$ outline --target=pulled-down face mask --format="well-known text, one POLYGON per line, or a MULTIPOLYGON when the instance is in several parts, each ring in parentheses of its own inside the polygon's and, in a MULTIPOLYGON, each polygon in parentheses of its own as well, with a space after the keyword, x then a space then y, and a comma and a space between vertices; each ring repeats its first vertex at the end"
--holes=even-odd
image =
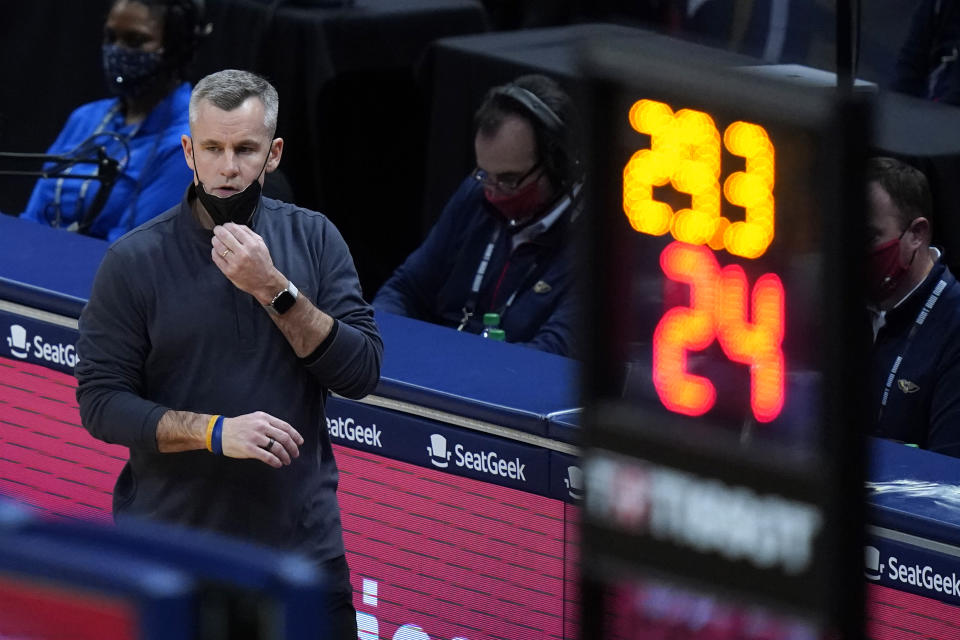
MULTIPOLYGON (((260 171, 250 184, 243 190, 230 196, 223 198, 207 193, 203 186, 203 182, 196 170, 195 174, 197 178, 196 192, 199 200, 211 217, 216 225, 222 225, 228 222, 249 225, 260 199, 261 193, 260 175, 264 172, 270 153, 269 149, 260 171)), ((194 154, 194 167, 197 166, 194 154)))

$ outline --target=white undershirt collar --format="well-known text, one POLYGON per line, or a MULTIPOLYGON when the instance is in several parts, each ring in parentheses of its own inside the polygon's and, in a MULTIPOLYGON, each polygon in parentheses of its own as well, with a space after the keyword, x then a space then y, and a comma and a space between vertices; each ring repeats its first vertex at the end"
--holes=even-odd
POLYGON ((553 208, 550 212, 535 222, 515 233, 511 238, 511 251, 520 245, 533 239, 549 230, 552 226, 568 208, 576 197, 582 187, 582 183, 577 183, 553 208))

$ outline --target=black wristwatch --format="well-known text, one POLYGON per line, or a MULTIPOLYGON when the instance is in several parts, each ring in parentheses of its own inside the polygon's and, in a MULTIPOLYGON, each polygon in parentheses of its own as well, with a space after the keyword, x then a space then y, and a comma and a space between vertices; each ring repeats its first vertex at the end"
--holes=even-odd
POLYGON ((294 305, 299 294, 298 290, 292 282, 288 281, 286 287, 275 295, 270 304, 266 306, 268 312, 275 315, 281 315, 287 312, 294 305))

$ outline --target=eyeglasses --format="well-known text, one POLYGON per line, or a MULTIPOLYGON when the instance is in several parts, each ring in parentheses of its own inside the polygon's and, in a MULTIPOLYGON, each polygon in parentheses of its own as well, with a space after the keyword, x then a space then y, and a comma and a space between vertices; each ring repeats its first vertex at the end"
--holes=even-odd
POLYGON ((504 173, 492 175, 479 167, 474 170, 472 174, 473 179, 485 186, 493 187, 501 191, 509 192, 515 190, 522 184, 541 167, 541 162, 538 161, 527 171, 519 175, 513 172, 504 173))

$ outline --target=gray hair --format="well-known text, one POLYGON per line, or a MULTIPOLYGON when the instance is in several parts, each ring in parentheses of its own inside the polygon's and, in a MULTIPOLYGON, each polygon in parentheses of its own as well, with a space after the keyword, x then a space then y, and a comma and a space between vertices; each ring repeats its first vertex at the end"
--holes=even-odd
POLYGON ((191 124, 196 121, 200 104, 204 99, 226 112, 240 107, 248 97, 257 97, 264 104, 264 125, 272 137, 276 130, 279 105, 278 92, 267 80, 251 72, 232 69, 227 69, 206 76, 197 83, 191 94, 189 105, 189 119, 191 124))

